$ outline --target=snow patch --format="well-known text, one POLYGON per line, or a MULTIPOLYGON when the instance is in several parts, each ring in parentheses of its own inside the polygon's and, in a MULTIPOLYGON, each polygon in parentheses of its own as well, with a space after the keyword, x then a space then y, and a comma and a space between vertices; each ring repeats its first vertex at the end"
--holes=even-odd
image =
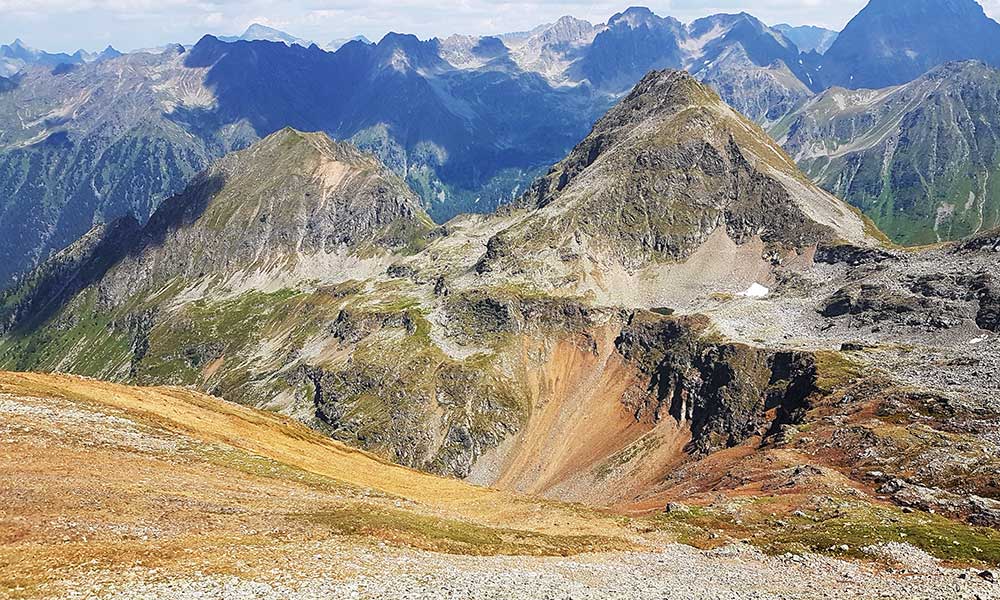
POLYGON ((757 283, 753 283, 748 289, 738 295, 743 297, 752 298, 765 298, 770 292, 769 288, 766 287, 757 283))

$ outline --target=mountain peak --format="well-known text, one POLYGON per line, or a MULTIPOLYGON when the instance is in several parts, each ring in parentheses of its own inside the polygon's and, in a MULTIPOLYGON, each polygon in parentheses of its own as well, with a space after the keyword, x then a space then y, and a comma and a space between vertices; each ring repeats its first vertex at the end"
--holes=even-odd
POLYGON ((668 105, 674 105, 683 104, 693 106, 702 106, 719 101, 718 96, 709 88, 699 83, 688 71, 668 69, 660 71, 652 71, 641 79, 626 98, 625 102, 635 102, 640 99, 652 101, 658 108, 668 105))
POLYGON ((242 35, 244 37, 248 37, 265 34, 281 34, 281 31, 274 28, 257 23, 252 23, 247 28, 242 35))
POLYGON ((300 169, 302 173, 308 168, 307 161, 319 161, 324 163, 337 162, 365 169, 378 169, 380 165, 375 157, 359 150, 352 144, 335 141, 324 132, 306 132, 290 127, 284 127, 261 140, 244 152, 255 160, 261 162, 261 167, 268 163, 275 169, 285 165, 290 173, 300 169))
POLYGON ((116 288, 133 290, 174 277, 197 278, 211 273, 229 275, 248 269, 290 269, 302 261, 323 260, 324 256, 401 250, 420 238, 432 225, 417 197, 401 179, 372 156, 347 143, 334 141, 324 133, 311 133, 285 127, 241 151, 226 156, 196 178, 184 192, 163 202, 143 231, 144 246, 129 253, 137 258, 116 276, 127 280, 116 288), (191 260, 178 262, 174 256, 193 256, 191 260))
POLYGON ((552 26, 559 26, 586 25, 590 25, 592 24, 588 21, 574 17, 570 15, 564 15, 557 20, 552 26))
POLYGON ((257 23, 252 23, 238 39, 248 41, 262 41, 281 42, 290 45, 296 44, 305 47, 309 47, 311 42, 291 35, 285 32, 269 26, 257 23))
POLYGON ((636 6, 632 6, 623 11, 612 16, 608 23, 609 27, 620 25, 624 25, 633 28, 638 27, 659 21, 660 19, 653 11, 646 7, 636 6))
POLYGON ((821 76, 823 87, 841 86, 854 89, 887 87, 912 81, 937 65, 953 60, 980 59, 994 65, 1000 65, 1000 24, 988 17, 980 4, 974 0, 908 0, 904 2, 889 0, 872 0, 849 23, 823 56, 821 76))
MULTIPOLYGON (((202 175, 202 179, 219 178, 224 187, 212 201, 215 206, 206 211, 206 215, 214 211, 230 215, 241 212, 256 201, 261 207, 268 205, 268 210, 294 212, 294 205, 307 212, 318 210, 321 206, 331 210, 338 199, 351 203, 372 200, 364 195, 376 189, 378 197, 397 204, 396 209, 399 215, 408 215, 419 222, 425 219, 419 200, 402 181, 372 155, 361 151, 350 143, 334 141, 325 132, 305 132, 286 126, 244 150, 224 158, 202 175), (272 199, 285 196, 288 200, 281 206, 271 206, 272 199), (235 202, 232 206, 221 207, 227 201, 235 202)), ((345 228, 366 226, 379 222, 381 218, 373 218, 363 223, 343 224, 345 228)))
POLYGON ((553 238, 575 244, 573 240, 592 239, 595 247, 626 268, 638 268, 657 260, 684 260, 720 228, 739 244, 759 237, 768 246, 785 251, 835 239, 861 244, 872 244, 865 221, 845 204, 811 184, 790 159, 761 129, 723 103, 716 93, 683 70, 652 71, 592 129, 590 135, 533 187, 521 202, 537 211, 524 226, 506 234, 514 247, 528 248, 535 242, 551 245, 553 238))

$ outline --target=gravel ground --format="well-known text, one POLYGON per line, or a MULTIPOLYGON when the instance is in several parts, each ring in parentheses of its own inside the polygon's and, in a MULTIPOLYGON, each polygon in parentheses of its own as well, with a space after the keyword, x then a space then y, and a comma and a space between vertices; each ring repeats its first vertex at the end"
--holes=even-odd
MULTIPOLYGON (((289 549, 271 571, 255 579, 201 575, 181 579, 160 577, 154 570, 132 569, 107 581, 107 574, 91 573, 54 597, 140 599, 158 598, 281 599, 517 599, 521 600, 816 599, 994 600, 1000 598, 1000 585, 983 580, 977 572, 949 570, 921 563, 911 570, 890 572, 868 565, 812 556, 766 557, 748 546, 734 546, 706 552, 682 545, 668 545, 659 553, 594 554, 568 558, 470 557, 323 542, 289 549)), ((906 557, 906 548, 893 548, 896 557, 906 557)))

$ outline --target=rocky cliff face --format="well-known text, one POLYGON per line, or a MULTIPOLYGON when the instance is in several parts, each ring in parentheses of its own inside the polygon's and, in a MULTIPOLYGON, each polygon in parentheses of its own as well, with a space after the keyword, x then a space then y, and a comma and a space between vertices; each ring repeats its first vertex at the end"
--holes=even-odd
POLYGON ((997 169, 996 137, 1000 73, 981 62, 947 64, 906 85, 878 90, 847 90, 836 88, 817 96, 771 130, 800 166, 824 188, 860 208, 897 242, 910 245, 961 239, 1000 224, 997 183, 992 175, 997 169))
POLYGON ((801 423, 809 406, 809 397, 816 392, 817 371, 814 358, 810 354, 773 352, 741 344, 714 343, 704 337, 705 322, 664 318, 651 313, 637 313, 632 315, 614 343, 622 356, 650 375, 651 400, 656 401, 634 407, 638 420, 649 414, 655 420, 671 418, 691 428, 691 440, 687 448, 691 453, 706 453, 740 445, 753 436, 765 437, 779 432, 785 427, 801 423))

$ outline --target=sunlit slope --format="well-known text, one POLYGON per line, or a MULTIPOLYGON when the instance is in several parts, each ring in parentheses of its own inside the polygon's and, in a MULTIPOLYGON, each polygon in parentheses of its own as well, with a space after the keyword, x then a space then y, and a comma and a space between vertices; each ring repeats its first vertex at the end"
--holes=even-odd
POLYGON ((293 548, 299 550, 309 544, 387 543, 457 554, 561 555, 599 549, 632 547, 621 521, 575 507, 525 499, 396 466, 333 441, 283 417, 246 408, 181 388, 135 388, 64 375, 0 373, 0 506, 0 589, 23 597, 52 592, 57 582, 72 580, 91 568, 113 573, 139 565, 181 574, 192 571, 254 574, 293 548))

